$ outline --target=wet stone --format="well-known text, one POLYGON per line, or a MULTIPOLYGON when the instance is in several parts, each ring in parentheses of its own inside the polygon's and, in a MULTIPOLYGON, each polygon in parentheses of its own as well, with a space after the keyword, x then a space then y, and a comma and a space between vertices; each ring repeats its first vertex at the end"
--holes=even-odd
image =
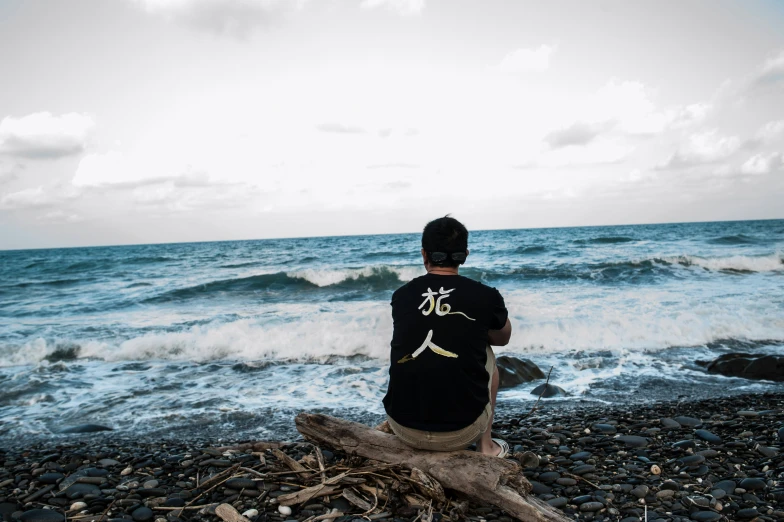
POLYGON ((721 443, 721 438, 713 433, 707 430, 701 429, 695 430, 695 435, 701 439, 706 441, 710 443, 721 443))
POLYGON ((705 457, 701 455, 696 454, 680 458, 679 461, 682 465, 689 467, 696 467, 701 464, 705 461, 705 457))
POLYGON ((746 478, 740 481, 739 487, 747 491, 753 491, 762 490, 766 488, 767 484, 764 480, 757 478, 746 478))
POLYGON ((167 492, 164 488, 139 488, 136 492, 140 495, 147 497, 154 496, 158 497, 165 496, 167 492))
POLYGON ((595 431, 607 434, 614 434, 618 431, 613 425, 607 424, 599 423, 592 426, 595 431))
POLYGON ((45 473, 37 477, 38 481, 44 484, 56 484, 58 480, 64 478, 64 474, 60 473, 45 473))
POLYGON ((20 522, 60 522, 65 519, 64 515, 55 510, 43 509, 35 509, 23 512, 19 518, 20 522))
POLYGON ((207 459, 198 463, 199 466, 208 466, 226 468, 231 466, 232 462, 228 460, 224 459, 207 459))
POLYGON ((638 436, 630 435, 626 435, 615 438, 617 440, 624 443, 629 447, 636 448, 646 447, 648 444, 648 439, 638 436))
POLYGON ((738 510, 735 515, 740 519, 750 519, 758 516, 759 515, 758 511, 756 507, 752 507, 750 508, 746 508, 738 510))
POLYGON ((576 467, 571 471, 576 475, 582 475, 596 471, 596 467, 593 465, 589 465, 585 464, 587 465, 581 465, 576 467))
POLYGON ((724 490, 728 494, 733 494, 737 486, 735 481, 731 480, 724 480, 719 482, 714 485, 715 488, 724 490))
POLYGON ((597 502, 587 502, 580 505, 580 512, 593 512, 598 511, 604 508, 604 504, 597 502))
POLYGON ((645 497, 648 493, 649 489, 648 486, 644 485, 639 485, 630 491, 631 494, 640 499, 645 497))
POLYGON ((702 425, 702 421, 696 418, 687 416, 678 416, 671 419, 673 420, 682 426, 695 428, 702 425))
POLYGON ((101 491, 100 488, 92 484, 74 483, 64 490, 66 497, 71 500, 83 497, 87 495, 100 495, 101 491))
POLYGON ((694 440, 684 440, 673 443, 672 445, 674 448, 683 449, 692 449, 696 448, 697 444, 694 440))
POLYGON ((245 478, 234 478, 226 481, 225 483, 226 487, 236 490, 256 488, 257 484, 253 480, 245 478))
POLYGON ((182 507, 186 505, 186 501, 182 498, 176 497, 172 497, 167 499, 166 500, 163 505, 163 506, 168 507, 182 507))
POLYGON ((671 418, 661 418, 660 421, 661 426, 666 429, 679 429, 682 427, 681 424, 671 418))
POLYGON ((699 511, 691 514, 691 519, 700 522, 707 522, 716 521, 721 519, 721 515, 719 513, 712 511, 699 511))
POLYGON ((144 506, 141 506, 133 511, 131 515, 134 521, 139 522, 146 522, 153 519, 154 515, 152 510, 144 506))
POLYGON ((565 507, 568 503, 568 502, 567 498, 563 497, 558 497, 545 501, 551 506, 555 508, 561 508, 565 507))
POLYGON ((552 493, 552 489, 545 485, 540 482, 534 481, 530 481, 532 488, 531 492, 536 495, 548 494, 552 493))
POLYGON ((585 451, 581 452, 580 452, 572 454, 569 458, 572 460, 584 460, 591 457, 591 452, 585 451))

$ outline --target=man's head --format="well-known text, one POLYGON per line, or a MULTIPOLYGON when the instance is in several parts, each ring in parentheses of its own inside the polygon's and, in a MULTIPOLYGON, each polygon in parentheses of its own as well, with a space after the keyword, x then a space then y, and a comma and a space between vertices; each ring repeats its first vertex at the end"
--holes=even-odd
POLYGON ((422 236, 422 249, 426 262, 434 266, 445 267, 456 267, 463 263, 468 252, 468 232, 464 225, 448 215, 429 222, 424 228, 422 236))

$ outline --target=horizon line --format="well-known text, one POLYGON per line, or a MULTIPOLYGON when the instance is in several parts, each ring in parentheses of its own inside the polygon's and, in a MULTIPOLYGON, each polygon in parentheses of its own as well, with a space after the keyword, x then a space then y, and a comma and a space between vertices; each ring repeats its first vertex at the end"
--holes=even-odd
MULTIPOLYGON (((123 243, 104 245, 93 245, 50 247, 16 248, 0 248, 0 252, 18 252, 38 250, 53 250, 76 249, 133 247, 146 246, 199 244, 206 243, 241 242, 283 240, 308 239, 344 238, 414 234, 418 234, 422 231, 410 231, 406 232, 373 233, 357 234, 302 236, 272 237, 236 239, 218 239, 195 241, 156 242, 146 243, 123 243)), ((509 228, 488 228, 469 230, 469 234, 473 232, 484 232, 522 230, 534 230, 607 227, 626 227, 656 225, 697 224, 718 223, 729 223, 763 221, 784 221, 784 217, 780 218, 746 219, 723 220, 655 222, 641 223, 591 225, 552 226, 509 228)))

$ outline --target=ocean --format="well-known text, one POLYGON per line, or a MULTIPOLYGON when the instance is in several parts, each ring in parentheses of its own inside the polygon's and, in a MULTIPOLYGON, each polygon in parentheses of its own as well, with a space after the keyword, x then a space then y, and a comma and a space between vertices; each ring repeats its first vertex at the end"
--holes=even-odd
MULTIPOLYGON (((382 420, 392 326, 389 301, 394 289, 423 272, 418 234, 400 234, 11 251, 0 251, 0 441, 58 438, 62 428, 89 423, 106 425, 123 434, 143 436, 285 439, 296 437, 292 417, 301 410, 326 412, 366 422, 382 420)), ((568 228, 472 231, 469 240, 470 257, 459 273, 500 289, 514 325, 511 343, 495 352, 531 359, 570 395, 543 401, 549 409, 672 399, 682 400, 784 388, 784 384, 707 375, 695 362, 730 352, 782 353, 784 346, 784 220, 568 228)), ((499 393, 499 413, 527 411, 535 400, 532 382, 499 393)))

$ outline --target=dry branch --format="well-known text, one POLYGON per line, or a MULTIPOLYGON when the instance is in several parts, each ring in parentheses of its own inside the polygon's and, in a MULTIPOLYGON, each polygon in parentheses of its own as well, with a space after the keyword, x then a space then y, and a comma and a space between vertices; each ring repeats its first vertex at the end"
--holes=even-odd
POLYGON ((297 415, 296 422, 298 431, 309 440, 367 458, 411 469, 416 468, 428 474, 445 488, 461 492, 477 501, 494 505, 506 511, 524 522, 564 522, 568 520, 563 514, 537 498, 528 495, 531 486, 522 474, 520 466, 514 461, 492 457, 469 451, 443 452, 433 452, 418 450, 407 446, 395 436, 381 432, 360 424, 319 414, 304 414, 297 415))

